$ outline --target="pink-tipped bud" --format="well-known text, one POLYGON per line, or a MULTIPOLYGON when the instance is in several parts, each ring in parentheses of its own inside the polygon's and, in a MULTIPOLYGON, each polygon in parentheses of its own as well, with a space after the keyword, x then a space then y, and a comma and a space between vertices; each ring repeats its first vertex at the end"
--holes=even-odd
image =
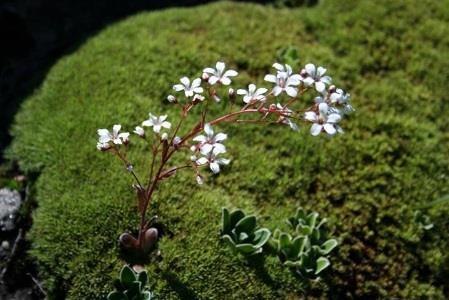
POLYGON ((207 73, 203 73, 201 77, 203 81, 208 81, 209 79, 209 74, 207 73))
POLYGON ((300 72, 300 75, 303 77, 307 77, 308 75, 306 70, 304 69, 303 68, 300 72))
POLYGON ((167 98, 167 100, 171 103, 176 103, 177 101, 176 97, 172 95, 169 95, 167 98))
POLYGON ((197 174, 196 178, 197 184, 201 185, 205 182, 204 181, 203 177, 199 174, 197 174))
POLYGON ((332 93, 336 91, 336 86, 335 85, 331 85, 330 87, 329 85, 329 92, 332 93))

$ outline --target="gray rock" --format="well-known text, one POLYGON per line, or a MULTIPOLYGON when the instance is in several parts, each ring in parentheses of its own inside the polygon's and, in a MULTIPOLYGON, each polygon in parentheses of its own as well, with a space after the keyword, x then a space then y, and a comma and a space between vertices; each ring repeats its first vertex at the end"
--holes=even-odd
POLYGON ((0 231, 10 231, 15 229, 15 224, 14 222, 22 201, 20 194, 17 191, 6 188, 2 188, 0 191, 0 231))

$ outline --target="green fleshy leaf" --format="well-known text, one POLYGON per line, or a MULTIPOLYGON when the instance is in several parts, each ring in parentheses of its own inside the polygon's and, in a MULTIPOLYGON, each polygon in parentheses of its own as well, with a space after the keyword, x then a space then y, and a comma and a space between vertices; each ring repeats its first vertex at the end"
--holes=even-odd
POLYGON ((335 239, 331 239, 322 244, 320 250, 321 254, 326 255, 330 253, 338 244, 338 243, 335 239))
POLYGON ((121 292, 116 291, 109 293, 107 297, 108 300, 128 300, 128 297, 123 293, 121 292))
POLYGON ((152 296, 151 292, 147 291, 145 291, 144 293, 143 291, 142 297, 143 295, 143 300, 151 300, 152 296))
POLYGON ((291 236, 287 233, 282 232, 279 237, 279 242, 281 250, 282 249, 287 249, 289 247, 291 239, 291 236))
POLYGON ((254 231, 256 227, 256 217, 254 216, 247 216, 242 219, 236 224, 235 229, 236 233, 239 233, 244 232, 249 234, 254 232, 254 231))
POLYGON ((291 252, 290 253, 291 257, 298 257, 299 255, 302 251, 305 245, 307 238, 308 237, 300 236, 295 238, 294 238, 292 242, 291 252))
POLYGON ((318 213, 314 212, 310 213, 307 217, 307 222, 311 229, 313 230, 315 227, 317 219, 319 215, 318 213))
POLYGON ((300 224, 297 226, 297 230, 296 230, 298 234, 305 235, 311 235, 312 233, 312 227, 305 225, 300 224))
POLYGON ((223 207, 222 210, 222 234, 226 234, 228 233, 232 230, 231 225, 231 219, 230 214, 228 209, 223 207))
POLYGON ((322 271, 327 268, 330 264, 330 263, 328 259, 324 257, 321 257, 317 259, 316 264, 317 265, 316 268, 315 275, 317 275, 322 271))
POLYGON ((135 274, 134 272, 129 266, 125 265, 122 269, 120 275, 120 280, 123 285, 127 288, 137 279, 135 274))
POLYGON ((259 228, 255 233, 255 243, 256 241, 255 247, 259 248, 266 244, 266 243, 269 239, 271 235, 271 231, 266 228, 259 228))
POLYGON ((254 245, 250 244, 239 244, 235 246, 238 251, 244 254, 251 254, 257 251, 258 250, 254 245))
POLYGON ((137 280, 141 282, 141 285, 143 289, 147 284, 148 282, 148 273, 145 271, 143 271, 139 273, 137 277, 139 279, 137 280))
POLYGON ((223 237, 222 235, 222 238, 225 242, 229 246, 233 248, 235 247, 235 244, 232 238, 230 238, 232 237, 228 235, 224 235, 223 237))
POLYGON ((139 281, 134 281, 130 286, 130 288, 126 291, 125 292, 126 296, 130 299, 136 298, 135 297, 140 295, 142 290, 141 282, 139 281))
POLYGON ((240 209, 233 211, 230 215, 230 227, 232 231, 232 228, 235 228, 236 225, 241 219, 245 217, 245 215, 242 210, 238 210, 240 209))
POLYGON ((296 268, 301 267, 301 262, 300 260, 294 261, 288 260, 284 262, 284 265, 288 267, 291 267, 296 268))

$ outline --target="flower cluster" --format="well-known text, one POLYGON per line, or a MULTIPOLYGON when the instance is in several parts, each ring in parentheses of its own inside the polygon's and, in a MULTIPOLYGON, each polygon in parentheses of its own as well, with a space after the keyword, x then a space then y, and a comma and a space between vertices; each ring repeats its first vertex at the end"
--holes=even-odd
POLYGON ((272 87, 257 86, 253 82, 242 88, 235 89, 229 86, 238 74, 236 70, 226 69, 225 62, 217 62, 214 67, 203 68, 201 76, 195 76, 193 80, 184 76, 172 87, 176 94, 167 96, 167 101, 181 108, 181 116, 174 127, 166 115, 156 116, 149 112, 149 118, 140 123, 133 131, 137 136, 150 144, 151 156, 146 185, 140 180, 126 154, 128 147, 121 147, 130 143, 130 133, 121 131, 121 125, 114 125, 111 132, 107 129, 98 129, 99 138, 97 144, 98 150, 114 154, 125 164, 126 170, 134 177, 139 211, 141 215, 138 239, 130 236, 121 245, 143 252, 147 251, 146 243, 149 233, 157 229, 149 228, 151 221, 146 220, 145 215, 154 192, 160 182, 174 175, 181 169, 192 169, 198 184, 203 184, 203 178, 199 170, 206 168, 216 174, 220 172, 224 166, 229 165, 230 159, 225 157, 227 150, 224 144, 228 137, 225 133, 214 131, 220 123, 232 123, 277 124, 298 131, 300 122, 311 123, 310 133, 314 136, 324 133, 332 136, 343 131, 339 124, 344 116, 353 111, 350 101, 350 95, 343 90, 334 86, 324 67, 306 64, 304 68, 298 68, 297 72, 288 64, 273 63, 274 74, 267 74, 264 78, 272 87), (209 106, 224 99, 224 104, 226 111, 220 116, 211 119, 209 106), (184 164, 170 165, 175 154, 181 153, 186 149, 191 151, 190 158, 185 157, 184 164), (184 122, 192 110, 196 110, 198 119, 192 128, 185 129, 184 122), (305 107, 301 98, 307 92, 313 93, 314 101, 305 107), (236 104, 237 100, 243 102, 239 108, 236 104))
MULTIPOLYGON (((315 136, 323 132, 331 136, 343 132, 339 124, 343 117, 353 111, 350 101, 350 95, 343 90, 332 85, 332 79, 326 74, 327 70, 323 67, 308 63, 296 73, 293 68, 287 64, 274 63, 275 74, 265 74, 264 81, 273 84, 271 90, 267 87, 257 87, 255 83, 250 83, 246 88, 241 88, 235 93, 233 88, 229 89, 228 97, 235 97, 236 94, 241 96, 245 107, 214 120, 214 125, 223 122, 240 122, 273 123, 288 125, 292 130, 299 130, 297 123, 303 121, 312 123, 310 129, 310 133, 315 136), (308 91, 317 93, 312 104, 304 110, 296 107, 299 97, 308 91), (257 119, 247 119, 242 116, 250 113, 257 115, 257 119)), ((169 139, 171 123, 167 121, 167 115, 156 116, 150 113, 148 119, 142 122, 140 126, 136 126, 133 132, 141 138, 146 138, 145 127, 150 127, 158 137, 159 143, 170 141, 169 147, 178 150, 184 146, 189 146, 189 142, 194 143, 189 147, 193 153, 191 157, 192 167, 196 170, 195 174, 202 178, 197 167, 208 166, 213 173, 219 173, 222 166, 229 164, 230 160, 222 157, 226 152, 226 148, 223 144, 227 137, 224 133, 214 133, 211 122, 207 123, 205 113, 203 109, 202 120, 194 131, 183 137, 177 136, 179 126, 169 139)), ((201 76, 192 80, 187 77, 181 77, 180 83, 173 85, 173 90, 184 95, 186 100, 180 101, 179 96, 169 95, 166 99, 172 103, 181 104, 183 111, 183 117, 198 104, 207 102, 211 99, 219 102, 221 98, 218 94, 218 86, 229 86, 238 74, 235 70, 227 69, 224 62, 217 62, 214 67, 205 67, 201 76)), ((105 129, 98 129, 99 140, 96 147, 100 150, 106 151, 119 145, 129 143, 129 133, 119 133, 121 125, 114 125, 112 132, 105 129)))

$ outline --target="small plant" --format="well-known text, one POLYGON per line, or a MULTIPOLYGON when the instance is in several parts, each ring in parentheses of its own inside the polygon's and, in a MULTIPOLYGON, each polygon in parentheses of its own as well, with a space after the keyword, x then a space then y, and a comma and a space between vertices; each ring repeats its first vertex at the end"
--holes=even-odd
POLYGON ((152 296, 151 292, 146 288, 148 281, 148 273, 144 270, 137 273, 131 268, 125 264, 120 273, 120 278, 115 280, 114 283, 116 291, 109 293, 107 297, 108 300, 151 300, 152 296))
POLYGON ((292 268, 295 272, 304 277, 313 279, 318 277, 322 271, 326 269, 330 264, 327 256, 338 244, 335 239, 327 239, 327 233, 321 226, 326 223, 326 219, 322 219, 317 225, 318 217, 318 213, 314 212, 307 215, 303 209, 299 208, 294 217, 288 219, 287 222, 293 229, 295 233, 294 237, 288 233, 276 230, 273 236, 273 243, 280 261, 286 266, 292 268))
POLYGON ((414 223, 418 225, 419 228, 425 230, 429 230, 433 228, 434 226, 434 225, 431 221, 430 217, 426 214, 424 214, 421 210, 417 210, 415 211, 414 212, 414 223))
MULTIPOLYGON (((224 62, 217 62, 214 67, 204 68, 201 76, 192 78, 182 77, 172 88, 178 95, 168 95, 167 101, 178 107, 180 118, 173 127, 167 115, 156 116, 150 113, 148 119, 140 122, 133 132, 135 138, 149 145, 150 161, 144 168, 138 169, 145 174, 138 174, 129 158, 128 151, 134 141, 129 132, 122 132, 122 126, 118 124, 112 126, 112 130, 102 128, 97 130, 98 136, 97 149, 115 156, 120 160, 135 182, 133 186, 136 194, 140 222, 136 237, 126 233, 121 235, 120 242, 127 252, 142 257, 148 256, 157 244, 159 233, 152 227, 147 215, 154 194, 165 180, 184 170, 190 170, 198 185, 204 183, 203 170, 208 169, 215 174, 231 163, 229 158, 223 156, 228 152, 225 143, 229 135, 216 130, 222 123, 274 125, 282 126, 295 131, 299 130, 299 123, 310 124, 310 132, 314 137, 323 134, 334 136, 344 132, 340 126, 341 120, 353 110, 348 93, 332 84, 332 79, 327 74, 326 68, 309 63, 302 67, 298 65, 299 60, 293 48, 283 54, 291 59, 296 65, 273 63, 274 72, 263 77, 270 86, 262 87, 251 83, 242 88, 236 89, 229 87, 238 74, 234 69, 227 69, 224 62), (211 107, 221 101, 225 106, 219 116, 211 117, 211 107), (183 163, 173 165, 173 158, 178 154, 184 154, 183 163), (185 120, 192 115, 196 118, 191 126, 186 128, 185 120), (305 93, 311 94, 312 103, 304 104, 305 93)), ((235 236, 227 234, 241 252, 250 253, 261 251, 260 244, 266 237, 266 231, 251 232, 255 229, 249 227, 235 236)))
POLYGON ((245 216, 244 212, 238 209, 230 213, 227 208, 223 208, 222 211, 222 233, 221 231, 222 238, 234 251, 247 256, 261 253, 263 251, 263 247, 268 241, 272 233, 266 228, 257 228, 257 219, 254 215, 245 216))

